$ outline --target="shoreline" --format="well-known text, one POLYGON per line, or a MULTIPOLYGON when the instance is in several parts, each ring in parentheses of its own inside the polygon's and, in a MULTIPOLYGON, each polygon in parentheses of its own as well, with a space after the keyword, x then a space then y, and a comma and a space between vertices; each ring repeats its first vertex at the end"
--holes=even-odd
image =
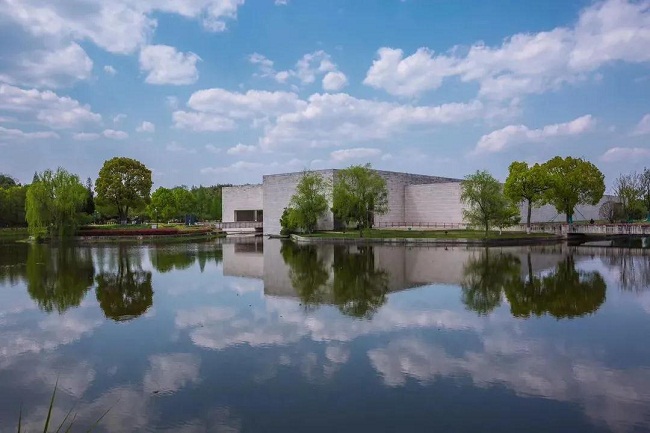
POLYGON ((293 241, 306 244, 319 243, 362 244, 416 245, 437 245, 442 246, 461 245, 484 246, 509 246, 532 245, 566 242, 566 240, 563 236, 533 237, 521 237, 515 238, 511 237, 484 239, 454 238, 455 239, 445 238, 388 238, 370 237, 362 238, 340 237, 318 237, 302 236, 293 234, 289 237, 293 241))

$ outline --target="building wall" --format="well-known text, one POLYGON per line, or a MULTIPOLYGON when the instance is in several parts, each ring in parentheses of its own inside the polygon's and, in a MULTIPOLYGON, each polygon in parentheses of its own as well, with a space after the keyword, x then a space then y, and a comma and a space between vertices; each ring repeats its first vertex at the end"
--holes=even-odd
POLYGON ((405 222, 410 223, 463 223, 463 218, 462 211, 464 207, 460 199, 461 190, 461 186, 460 182, 446 182, 426 185, 410 185, 406 187, 405 192, 406 207, 405 222))
MULTIPOLYGON (((302 176, 302 172, 294 173, 272 175, 267 175, 263 177, 263 201, 264 205, 263 226, 264 234, 279 234, 281 229, 280 223, 280 219, 285 208, 289 206, 290 199, 296 191, 296 187, 302 176)), ((317 228, 320 230, 332 230, 334 226, 333 214, 329 211, 319 220, 317 228)), ((322 170, 316 172, 324 177, 327 182, 332 182, 334 170, 322 170)), ((331 194, 328 194, 330 202, 331 208, 331 194)))
POLYGON ((222 222, 235 222, 235 210, 258 210, 263 209, 263 189, 261 184, 255 185, 245 185, 228 187, 224 187, 222 191, 222 222))

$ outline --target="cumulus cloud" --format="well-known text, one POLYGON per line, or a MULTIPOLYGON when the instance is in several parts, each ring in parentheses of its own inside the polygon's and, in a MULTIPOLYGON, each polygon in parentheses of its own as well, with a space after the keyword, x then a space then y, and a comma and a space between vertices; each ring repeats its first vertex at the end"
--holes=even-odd
POLYGON ((251 170, 258 170, 262 168, 276 172, 293 171, 304 167, 306 162, 295 158, 288 161, 278 162, 277 161, 265 163, 246 161, 238 161, 227 166, 217 167, 205 167, 200 170, 201 174, 221 174, 236 173, 251 170))
POLYGON ((617 61, 638 63, 650 61, 650 53, 643 48, 650 43, 650 9, 645 2, 637 2, 622 0, 610 0, 596 3, 581 12, 576 24, 571 27, 559 27, 545 32, 516 34, 504 40, 502 45, 491 47, 479 42, 464 51, 456 47, 448 53, 437 54, 425 47, 406 57, 402 50, 385 47, 378 49, 377 58, 368 71, 364 83, 397 96, 415 96, 439 87, 445 78, 458 77, 464 82, 478 82, 480 87, 479 94, 485 97, 503 99, 531 93, 542 93, 585 78, 590 73, 609 63, 617 61))
POLYGON ((139 125, 136 129, 137 132, 147 132, 151 133, 155 132, 155 125, 152 123, 147 121, 143 121, 140 126, 139 125))
POLYGON ((42 91, 35 89, 25 89, 6 84, 0 84, 0 110, 14 113, 20 120, 33 121, 43 124, 55 129, 72 128, 87 123, 98 123, 101 119, 100 115, 91 111, 89 105, 83 105, 76 100, 69 97, 59 96, 51 91, 42 91))
POLYGON ((199 132, 204 131, 212 131, 210 132, 225 131, 235 129, 236 123, 231 119, 222 116, 199 112, 175 111, 172 115, 174 127, 182 129, 187 129, 199 132))
POLYGON ((338 91, 347 85, 348 81, 346 75, 339 71, 334 72, 328 72, 323 79, 322 84, 324 90, 329 91, 338 91))
POLYGON ((73 135, 73 139, 79 141, 91 141, 100 138, 100 134, 96 133, 78 132, 80 133, 74 133, 73 135))
POLYGON ((145 80, 147 83, 160 85, 164 84, 179 85, 191 84, 197 81, 199 75, 196 67, 196 63, 201 60, 199 56, 191 52, 187 53, 178 52, 174 47, 163 45, 150 45, 142 48, 139 58, 140 69, 148 74, 145 80))
POLYGON ((634 129, 632 133, 632 135, 643 135, 650 134, 650 113, 645 115, 644 115, 634 129))
POLYGON ((167 151, 172 152, 183 153, 192 154, 196 153, 196 150, 181 145, 174 141, 173 141, 167 145, 166 148, 167 151))
POLYGON ((125 114, 121 113, 114 116, 113 121, 115 124, 119 123, 123 120, 127 118, 127 115, 125 114))
POLYGON ((572 136, 584 133, 592 129, 596 121, 591 115, 585 115, 565 123, 547 125, 542 128, 536 129, 531 129, 524 125, 509 125, 503 128, 482 136, 479 140, 473 153, 488 153, 499 152, 505 150, 513 145, 526 142, 539 142, 549 138, 561 136, 572 136))
POLYGON ((344 93, 336 94, 314 94, 294 112, 284 114, 278 117, 276 122, 265 130, 265 134, 260 140, 260 145, 266 150, 286 145, 298 145, 312 147, 338 146, 347 143, 386 139, 413 127, 457 123, 478 117, 485 112, 483 104, 477 100, 467 103, 452 103, 435 106, 423 106, 403 105, 373 100, 359 99, 344 93))
POLYGON ((106 138, 117 140, 122 140, 128 138, 128 133, 125 132, 120 130, 106 129, 102 132, 102 135, 106 138))
POLYGON ((103 69, 105 73, 109 75, 113 75, 113 76, 117 74, 117 71, 113 66, 109 65, 105 65, 103 69))
POLYGON ((47 131, 27 132, 17 129, 9 128, 5 128, 0 125, 0 142, 8 140, 20 140, 43 139, 57 139, 61 137, 56 133, 51 131, 47 131))
POLYGON ((200 20, 204 28, 210 31, 224 31, 228 21, 236 19, 238 9, 245 0, 194 0, 190 1, 142 0, 135 2, 127 0, 117 0, 109 2, 101 0, 81 0, 77 2, 44 2, 40 0, 2 0, 0 4, 0 14, 18 24, 33 36, 46 39, 61 40, 90 41, 108 52, 124 54, 132 53, 149 41, 157 25, 157 20, 152 16, 157 12, 163 12, 200 20))
POLYGON ((32 86, 40 88, 44 87, 55 88, 71 85, 75 81, 89 79, 92 74, 93 62, 83 49, 77 43, 73 42, 67 45, 52 49, 37 50, 21 52, 15 59, 9 59, 9 64, 5 66, 8 72, 0 74, 0 80, 10 84, 32 86))
POLYGON ((228 149, 226 153, 230 155, 240 155, 251 154, 258 150, 257 146, 253 145, 245 145, 241 143, 238 143, 237 145, 228 149))
POLYGON ((233 92, 219 88, 212 88, 198 91, 192 94, 187 105, 195 111, 220 114, 232 118, 245 118, 259 116, 273 116, 292 111, 304 104, 295 93, 279 91, 275 92, 256 90, 250 90, 245 93, 233 92))
POLYGON ((601 161, 606 162, 630 161, 639 160, 650 159, 650 149, 646 148, 632 147, 615 147, 607 150, 600 158, 601 161))
POLYGON ((382 154, 382 150, 375 148, 353 148, 349 149, 344 149, 338 150, 331 152, 330 156, 333 161, 337 162, 341 162, 346 161, 352 159, 365 159, 369 158, 376 157, 382 154))

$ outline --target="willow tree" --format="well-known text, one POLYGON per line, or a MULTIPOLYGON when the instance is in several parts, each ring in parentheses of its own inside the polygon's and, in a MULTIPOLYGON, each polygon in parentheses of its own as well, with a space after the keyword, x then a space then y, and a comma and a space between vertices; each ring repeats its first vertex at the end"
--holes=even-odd
POLYGON ((86 202, 87 192, 77 175, 72 174, 59 167, 56 172, 46 170, 38 176, 38 180, 29 186, 26 197, 26 216, 29 233, 37 239, 47 236, 61 238, 73 235, 80 221, 80 214, 86 202))
POLYGON ((327 183, 323 177, 319 174, 314 172, 305 171, 302 176, 296 187, 296 191, 291 198, 290 203, 290 207, 294 221, 297 227, 308 233, 312 233, 317 227, 318 219, 328 210, 327 189, 327 183))
POLYGON ((576 205, 580 204, 597 205, 605 191, 604 175, 595 165, 582 159, 569 157, 563 158, 557 156, 542 165, 549 187, 544 194, 544 202, 553 205, 559 213, 565 213, 567 223, 572 223, 576 205))
POLYGON ((548 183, 544 171, 541 165, 537 164, 530 166, 525 162, 514 161, 509 167, 509 173, 504 185, 504 193, 512 202, 516 203, 525 202, 527 206, 527 215, 526 220, 527 232, 530 233, 530 229, 532 208, 541 204, 543 200, 543 194, 548 188, 548 183))
POLYGON ((353 166, 338 171, 335 176, 333 191, 333 214, 344 223, 356 223, 361 233, 364 228, 371 228, 374 223, 374 216, 387 213, 389 209, 388 202, 388 192, 386 182, 377 172, 373 171, 370 164, 353 166))
POLYGON ((501 184, 488 171, 478 171, 473 174, 466 176, 461 184, 461 201, 467 205, 467 208, 463 210, 463 217, 470 225, 484 227, 486 236, 491 226, 504 227, 515 224, 518 220, 518 210, 514 208, 513 203, 504 196, 501 184))

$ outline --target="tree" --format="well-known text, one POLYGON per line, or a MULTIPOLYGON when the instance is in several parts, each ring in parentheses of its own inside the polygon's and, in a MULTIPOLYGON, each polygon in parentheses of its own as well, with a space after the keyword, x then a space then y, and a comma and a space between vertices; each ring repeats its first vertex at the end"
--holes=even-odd
POLYGON ((599 216, 604 219, 611 223, 613 223, 624 216, 621 203, 609 200, 611 201, 604 202, 599 211, 599 216))
POLYGON ((16 186, 9 186, 4 188, 0 187, 0 227, 9 226, 25 226, 25 208, 27 186, 14 185, 16 186))
POLYGON ((461 185, 461 201, 467 204, 469 208, 463 210, 464 219, 471 224, 484 227, 486 236, 489 230, 490 226, 495 225, 503 226, 505 221, 512 218, 512 204, 503 194, 501 185, 488 171, 477 171, 476 173, 466 176, 461 185))
POLYGON ((20 184, 12 177, 6 174, 0 173, 0 188, 5 188, 12 187, 20 184))
POLYGON ((388 213, 388 193, 386 182, 379 174, 372 170, 370 164, 353 166, 338 171, 335 176, 333 191, 333 214, 346 225, 351 222, 357 224, 361 235, 364 228, 371 228, 374 222, 374 216, 388 213))
POLYGON ((647 220, 650 221, 650 169, 646 167, 640 177, 641 196, 645 209, 647 216, 647 220))
POLYGON ((56 172, 46 170, 38 176, 39 180, 29 186, 26 196, 26 214, 30 235, 39 238, 47 235, 61 238, 73 235, 80 221, 80 213, 85 203, 86 197, 86 190, 80 181, 78 176, 70 173, 59 167, 56 172))
POLYGON ((176 215, 174 216, 181 218, 194 213, 196 205, 196 201, 193 194, 184 186, 172 188, 172 193, 175 205, 176 215))
POLYGON ((326 195, 327 187, 326 182, 320 174, 312 172, 305 171, 302 176, 296 187, 296 191, 291 198, 290 203, 290 207, 293 213, 292 216, 297 227, 308 233, 312 233, 317 228, 318 219, 328 210, 328 203, 326 195))
POLYGON ((527 232, 530 233, 530 229, 532 208, 541 204, 543 198, 543 194, 548 187, 548 183, 544 175, 544 171, 540 165, 536 164, 531 167, 525 162, 514 161, 509 168, 509 174, 504 185, 504 194, 514 203, 526 202, 527 206, 527 219, 526 217, 527 232))
POLYGON ((575 207, 580 204, 596 205, 602 197, 605 191, 604 176, 595 165, 582 159, 569 157, 563 158, 557 156, 542 165, 550 187, 545 191, 543 202, 553 205, 558 212, 565 214, 567 223, 572 223, 575 207))
POLYGON ((86 201, 84 205, 83 212, 89 215, 93 215, 95 212, 94 194, 92 184, 92 180, 89 178, 87 178, 86 183, 86 201))
POLYGON ((643 175, 639 175, 636 173, 630 173, 628 174, 622 174, 617 177, 614 182, 614 193, 619 199, 621 204, 624 217, 630 219, 632 211, 636 206, 638 209, 638 204, 642 199, 642 183, 643 175))
POLYGON ((112 212, 116 212, 120 221, 126 221, 130 209, 139 209, 149 202, 151 188, 153 183, 151 171, 139 161, 124 157, 116 157, 104 162, 94 187, 97 194, 97 204, 112 212))
POLYGON ((171 189, 160 187, 158 187, 151 196, 150 202, 148 206, 148 214, 157 221, 161 217, 165 222, 175 217, 177 213, 177 211, 173 193, 171 189))

